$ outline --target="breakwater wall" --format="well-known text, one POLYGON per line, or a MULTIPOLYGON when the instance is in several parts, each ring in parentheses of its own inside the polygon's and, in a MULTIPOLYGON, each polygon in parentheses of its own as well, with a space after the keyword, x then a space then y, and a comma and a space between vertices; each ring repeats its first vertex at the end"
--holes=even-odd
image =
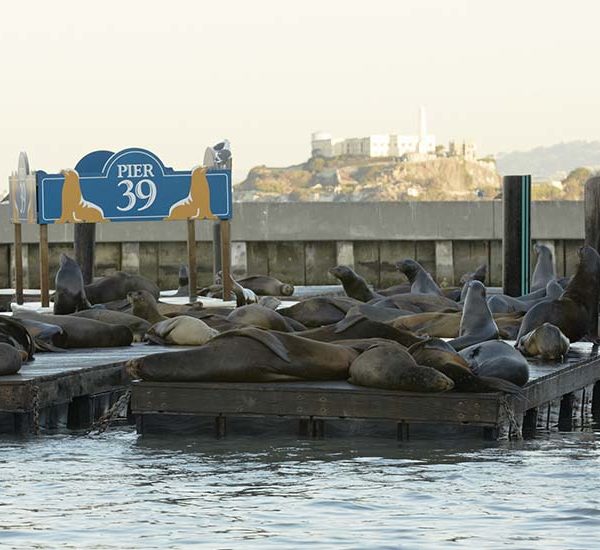
MULTIPOLYGON (((232 225, 232 264, 234 275, 267 274, 298 284, 331 284, 336 281, 327 273, 329 267, 341 263, 351 265, 372 284, 381 287, 397 283, 401 279, 393 265, 401 258, 412 257, 419 261, 440 280, 452 286, 465 271, 471 271, 483 262, 488 264, 488 285, 500 285, 502 278, 502 246, 503 222, 501 201, 482 202, 338 203, 235 203, 232 225)), ((96 276, 120 270, 139 273, 156 281, 162 289, 176 287, 179 264, 187 262, 185 222, 147 222, 143 223, 98 223, 96 237, 96 276)), ((532 239, 550 245, 555 251, 557 274, 571 275, 577 263, 577 250, 584 238, 584 207, 581 201, 546 201, 532 203, 532 239)), ((8 205, 0 204, 0 287, 12 286, 14 267, 13 234, 8 205)), ((38 225, 25 225, 23 229, 24 287, 39 287, 38 225)), ((198 284, 209 284, 212 280, 212 222, 197 222, 198 284)), ((61 252, 73 253, 73 228, 69 225, 53 225, 49 227, 51 288, 61 252)))

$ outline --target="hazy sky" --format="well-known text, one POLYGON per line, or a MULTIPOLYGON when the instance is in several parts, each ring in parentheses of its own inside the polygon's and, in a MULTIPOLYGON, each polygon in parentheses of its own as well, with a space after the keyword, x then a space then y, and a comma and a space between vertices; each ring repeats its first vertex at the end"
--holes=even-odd
POLYGON ((32 168, 52 171, 73 166, 87 151, 141 146, 156 152, 167 164, 184 170, 201 161, 205 146, 227 136, 233 144, 235 180, 241 179, 253 164, 284 165, 305 160, 310 152, 310 132, 323 128, 336 136, 356 136, 387 132, 416 133, 418 105, 426 105, 430 130, 441 143, 453 137, 475 140, 481 153, 520 149, 575 139, 600 139, 600 75, 598 71, 600 4, 592 0, 478 1, 227 0, 222 2, 180 1, 19 1, 3 2, 0 23, 1 72, 0 77, 0 186, 6 187, 6 176, 16 168, 19 150, 27 150, 32 168))

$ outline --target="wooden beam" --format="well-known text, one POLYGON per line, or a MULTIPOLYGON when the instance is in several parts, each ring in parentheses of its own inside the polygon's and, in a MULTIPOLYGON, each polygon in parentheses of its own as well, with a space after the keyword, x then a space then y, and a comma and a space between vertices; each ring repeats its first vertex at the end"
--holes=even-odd
POLYGON ((14 223, 14 243, 15 251, 14 249, 15 267, 15 287, 17 304, 21 305, 24 303, 23 288, 23 266, 22 243, 22 227, 20 223, 14 223))
POLYGON ((40 224, 40 231, 39 253, 40 265, 40 279, 41 303, 43 307, 49 307, 49 268, 48 249, 49 245, 48 240, 48 226, 45 224, 40 224))
POLYGON ((197 262, 196 245, 195 224, 195 220, 187 220, 187 251, 188 255, 189 295, 190 302, 196 301, 197 295, 197 262))
POLYGON ((505 176, 503 180, 503 220, 504 224, 503 235, 503 293, 512 296, 518 296, 529 293, 531 237, 530 227, 531 209, 531 176, 527 175, 505 176))
POLYGON ((222 273, 223 295, 223 299, 227 300, 231 299, 232 286, 231 279, 231 237, 230 224, 229 220, 221 220, 220 224, 221 246, 221 260, 222 264, 221 269, 222 273))
POLYGON ((84 284, 89 284, 93 281, 94 273, 95 253, 96 227, 96 223, 78 223, 74 225, 74 243, 75 259, 81 268, 84 284))

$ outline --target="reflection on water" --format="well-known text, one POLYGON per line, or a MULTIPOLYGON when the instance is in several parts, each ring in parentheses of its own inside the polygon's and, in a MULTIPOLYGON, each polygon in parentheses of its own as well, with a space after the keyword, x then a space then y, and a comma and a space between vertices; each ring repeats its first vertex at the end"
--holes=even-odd
POLYGON ((554 435, 519 443, 488 443, 472 439, 417 440, 402 444, 388 439, 337 438, 314 441, 291 438, 236 437, 223 440, 178 437, 140 438, 130 429, 120 429, 95 437, 60 435, 0 440, 0 542, 3 548, 55 547, 138 548, 201 546, 212 548, 257 547, 340 546, 344 548, 592 548, 600 528, 600 432, 592 431, 554 435))

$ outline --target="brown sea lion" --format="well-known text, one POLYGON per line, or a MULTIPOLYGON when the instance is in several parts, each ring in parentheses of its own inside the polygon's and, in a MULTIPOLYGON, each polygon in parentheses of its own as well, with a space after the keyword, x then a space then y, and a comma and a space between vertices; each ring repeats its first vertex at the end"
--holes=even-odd
POLYGON ((62 191, 61 202, 62 206, 60 218, 55 222, 59 224, 84 222, 93 223, 107 221, 101 208, 83 198, 80 186, 79 175, 75 170, 63 170, 64 180, 62 191))
POLYGON ((395 295, 400 294, 410 293, 412 284, 410 282, 406 282, 397 285, 393 285, 384 289, 377 290, 377 294, 386 297, 395 295))
POLYGON ((411 294, 417 294, 434 295, 441 296, 442 294, 441 290, 431 276, 417 261, 407 258, 396 263, 396 268, 407 277, 411 285, 411 294))
POLYGON ((33 339, 36 351, 61 351, 66 341, 66 335, 64 331, 60 326, 27 319, 20 319, 17 321, 24 326, 33 339))
POLYGON ((293 328, 286 317, 273 310, 257 304, 250 304, 234 309, 226 318, 229 322, 241 325, 252 326, 259 328, 270 330, 275 330, 285 332, 295 332, 293 328))
POLYGON ((437 370, 429 367, 418 365, 413 358, 403 346, 395 343, 387 343, 374 345, 362 353, 350 366, 350 377, 348 381, 352 384, 388 390, 395 390, 413 392, 441 392, 451 390, 454 386, 452 380, 437 370))
POLYGON ((325 325, 335 323, 343 319, 350 308, 363 302, 344 297, 315 297, 309 298, 287 308, 281 308, 277 311, 282 315, 291 318, 301 323, 308 328, 314 328, 325 325))
POLYGON ((451 346, 446 342, 438 338, 431 338, 412 345, 408 350, 418 364, 434 368, 449 377, 454 383, 454 390, 462 392, 482 392, 501 391, 509 393, 520 393, 518 387, 507 381, 495 378, 478 376, 474 374, 466 360, 451 346))
POLYGON ((152 324, 165 319, 170 315, 175 316, 181 314, 186 314, 195 311, 201 310, 203 306, 201 302, 187 305, 169 304, 156 301, 152 294, 145 290, 133 291, 128 294, 128 300, 132 307, 131 314, 139 317, 148 321, 152 324))
POLYGON ((525 335, 517 342, 517 349, 526 356, 538 356, 545 360, 563 360, 568 352, 570 345, 568 338, 561 332, 559 328, 549 323, 545 323, 525 335))
POLYGON ((408 315, 414 315, 414 312, 400 310, 396 308, 390 308, 366 304, 360 304, 352 307, 345 316, 352 317, 359 314, 371 320, 380 322, 387 323, 408 315))
POLYGON ((347 317, 335 324, 312 329, 297 333, 298 335, 317 340, 331 342, 338 340, 376 338, 381 338, 397 342, 406 347, 407 347, 423 339, 423 338, 411 332, 395 328, 386 324, 370 320, 364 317, 359 314, 353 317, 347 317))
POLYGON ((593 248, 586 246, 579 250, 579 264, 575 274, 567 286, 561 297, 555 300, 545 301, 536 304, 528 311, 523 319, 517 338, 517 342, 527 334, 545 323, 554 324, 572 343, 586 337, 595 342, 598 340, 597 328, 598 304, 600 289, 600 256, 593 248))
POLYGON ((349 347, 315 341, 292 334, 247 327, 222 333, 196 349, 179 352, 174 356, 169 353, 160 353, 129 361, 127 368, 131 377, 135 379, 162 381, 234 382, 268 382, 310 380, 345 380, 348 376, 348 369, 359 353, 349 347))
POLYGON ((0 344, 0 376, 17 374, 22 367, 23 359, 22 354, 14 347, 1 341, 0 344))
POLYGON ((148 330, 147 335, 148 340, 153 343, 163 345, 202 346, 218 334, 218 331, 210 327, 202 320, 187 316, 182 315, 174 318, 170 318, 159 322, 155 324, 148 330))
POLYGON ((459 335, 461 315, 459 312, 453 313, 428 312, 403 316, 387 323, 398 329, 410 331, 419 334, 426 334, 432 337, 443 338, 455 338, 459 335))
POLYGON ((89 301, 93 304, 103 304, 109 302, 126 299, 129 292, 140 290, 145 290, 149 292, 158 300, 160 295, 160 291, 157 285, 145 277, 138 275, 133 275, 123 272, 116 272, 115 274, 101 278, 88 285, 85 286, 86 295, 89 301))
POLYGON ((17 319, 13 317, 0 316, 0 342, 4 343, 11 346, 17 350, 20 354, 23 362, 32 360, 35 352, 35 344, 33 338, 22 323, 17 319))
POLYGON ((535 244, 534 249, 537 254, 537 258, 531 281, 531 291, 535 291, 546 287, 549 282, 556 279, 556 274, 554 266, 552 250, 548 246, 541 244, 535 244))
POLYGON ((258 304, 273 310, 277 310, 282 303, 279 299, 273 296, 261 296, 259 299, 258 304))
POLYGON ((61 254, 60 259, 60 266, 56 274, 55 281, 55 288, 53 310, 56 315, 64 315, 91 308, 91 305, 86 296, 83 278, 81 270, 77 262, 65 254, 61 254))
POLYGON ((238 279, 238 283, 243 287, 252 290, 257 296, 292 296, 294 292, 294 287, 292 284, 284 283, 273 277, 262 275, 255 275, 238 279))
POLYGON ((178 277, 178 288, 174 296, 190 296, 189 279, 189 273, 187 265, 180 265, 178 277))
POLYGON ((134 342, 141 342, 145 335, 152 325, 150 322, 136 315, 104 309, 92 309, 72 314, 74 316, 97 320, 108 324, 126 326, 130 329, 134 337, 134 342))
POLYGON ((486 290, 484 285, 479 281, 473 280, 468 283, 468 290, 462 313, 459 331, 459 336, 449 342, 452 347, 458 351, 474 344, 489 340, 497 339, 499 336, 499 330, 490 311, 486 301, 486 290))
POLYGON ((371 305, 376 305, 379 307, 394 307, 404 311, 412 311, 413 313, 434 312, 445 312, 460 311, 461 307, 458 303, 442 296, 421 294, 411 294, 403 294, 375 300, 368 303, 371 305))
POLYGON ((133 335, 129 327, 118 325, 112 325, 91 319, 68 315, 60 315, 40 314, 32 311, 20 310, 12 314, 17 318, 30 319, 60 326, 66 335, 66 339, 63 348, 92 348, 129 346, 133 340, 133 335))
POLYGON ((527 362, 523 356, 511 345, 499 340, 491 340, 472 345, 463 349, 459 353, 466 360, 472 370, 477 376, 498 378, 509 381, 518 386, 524 386, 527 382, 529 378, 529 367, 527 362))
POLYGON ((329 273, 340 280, 347 296, 362 302, 367 302, 376 298, 381 298, 382 296, 370 290, 364 278, 360 276, 352 269, 348 266, 343 265, 339 265, 330 269, 329 268, 329 273))

